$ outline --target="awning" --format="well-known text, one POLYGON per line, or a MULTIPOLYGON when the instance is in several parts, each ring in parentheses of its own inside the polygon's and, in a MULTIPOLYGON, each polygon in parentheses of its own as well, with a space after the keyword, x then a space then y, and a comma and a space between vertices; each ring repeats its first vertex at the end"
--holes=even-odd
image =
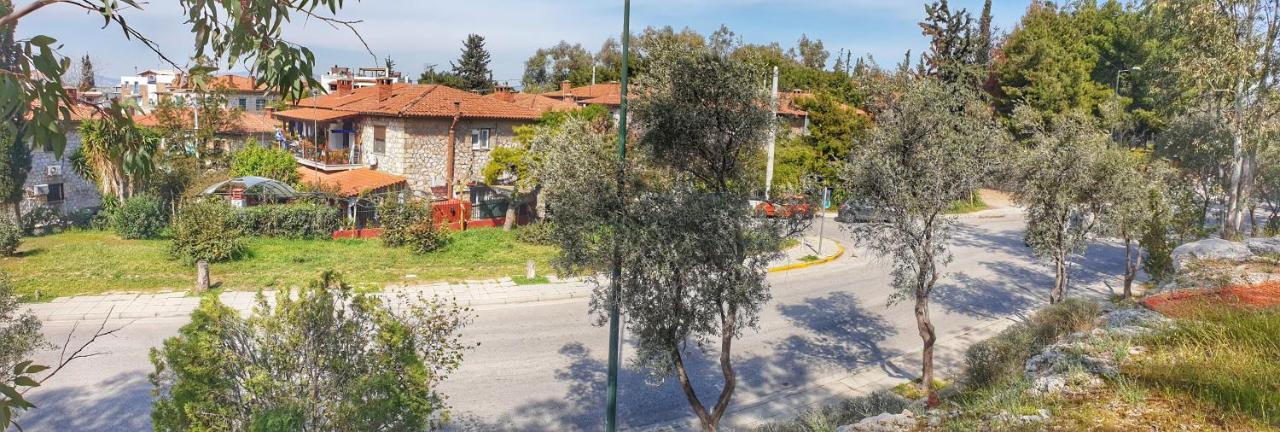
POLYGON ((291 186, 279 181, 262 177, 247 176, 235 178, 212 185, 203 192, 204 195, 225 195, 230 194, 232 189, 240 188, 248 195, 287 199, 294 198, 298 194, 291 186))
POLYGON ((295 109, 277 112, 273 113, 273 116, 294 120, 304 121, 325 122, 350 117, 354 117, 358 113, 312 108, 298 108, 295 109))
POLYGON ((354 197, 366 192, 373 192, 385 189, 402 188, 407 184, 407 178, 365 168, 330 173, 299 167, 297 170, 300 176, 300 183, 325 188, 333 188, 339 197, 354 197))

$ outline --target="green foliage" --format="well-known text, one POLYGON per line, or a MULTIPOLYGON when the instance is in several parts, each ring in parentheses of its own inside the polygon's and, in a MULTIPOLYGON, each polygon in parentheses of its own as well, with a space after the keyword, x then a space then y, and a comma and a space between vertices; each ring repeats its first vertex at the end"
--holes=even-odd
POLYGON ((435 223, 433 210, 430 201, 412 198, 402 201, 387 198, 378 208, 378 217, 384 231, 381 237, 384 247, 400 247, 407 246, 416 253, 423 254, 436 250, 446 245, 449 240, 449 234, 444 228, 435 223))
POLYGON ((15 205, 23 200, 25 194, 24 184, 31 169, 32 157, 30 146, 26 143, 17 129, 13 129, 0 127, 0 204, 15 205))
MULTIPOLYGON (((159 146, 159 138, 154 131, 136 126, 129 115, 119 111, 123 109, 117 102, 113 102, 112 109, 105 118, 87 120, 80 123, 79 132, 83 143, 81 156, 84 166, 91 168, 94 173, 91 177, 99 182, 105 195, 112 195, 121 200, 128 198, 131 194, 141 190, 147 179, 155 171, 155 156, 159 146)), ((73 165, 80 170, 80 161, 73 165)))
POLYGON ((16 254, 17 250, 21 243, 22 230, 11 219, 0 217, 0 256, 12 256, 16 254))
POLYGON ((515 236, 516 240, 526 244, 537 245, 554 245, 554 222, 545 220, 519 227, 515 232, 515 236))
POLYGON ((855 423, 865 418, 884 413, 899 413, 912 406, 911 402, 887 390, 878 390, 866 395, 843 400, 836 404, 817 408, 801 413, 796 419, 783 422, 771 423, 755 429, 758 432, 831 432, 842 426, 855 423))
MULTIPOLYGON (((835 186, 839 177, 839 167, 850 158, 854 150, 854 144, 865 140, 866 136, 872 125, 869 117, 862 111, 845 103, 837 96, 827 92, 818 92, 812 97, 797 100, 799 106, 809 113, 810 125, 809 134, 801 139, 816 152, 817 158, 813 163, 811 172, 821 176, 824 186, 835 186)), ((786 149, 788 156, 799 156, 803 154, 802 149, 786 149)))
POLYGON ((248 251, 239 226, 235 209, 220 201, 188 203, 182 207, 173 223, 173 239, 170 251, 174 258, 182 260, 190 265, 203 260, 212 263, 238 259, 248 251))
POLYGON ((1005 113, 1011 113, 1016 106, 1025 105, 1045 120, 1058 115, 1075 112, 1095 113, 1099 103, 1111 97, 1108 86, 1092 79, 1095 68, 1099 61, 1099 52, 1089 43, 1088 32, 1066 7, 1062 9, 1051 3, 1035 3, 1030 6, 1018 25, 1007 37, 1002 48, 1003 60, 996 64, 995 73, 1000 92, 996 105, 1005 113))
POLYGON ((0 273, 0 427, 8 428, 11 424, 17 425, 16 418, 21 412, 35 407, 22 395, 28 390, 39 385, 34 378, 34 374, 44 371, 47 367, 33 364, 28 360, 35 350, 44 346, 40 321, 19 302, 12 285, 6 275, 0 273))
POLYGON ((989 388, 1011 383, 1021 378, 1025 362, 1044 347, 1055 342, 1058 338, 1074 332, 1091 330, 1094 321, 1101 312, 1100 305, 1093 301, 1073 298, 1039 310, 1027 320, 1010 326, 995 336, 972 345, 965 351, 965 366, 963 377, 966 385, 975 388, 989 388))
POLYGON ((492 73, 489 68, 490 54, 485 48, 485 38, 477 34, 469 34, 463 44, 460 57, 456 64, 451 62, 452 72, 460 79, 461 89, 481 93, 489 91, 493 85, 491 78, 492 73))
POLYGON ((146 194, 140 194, 127 199, 110 213, 110 224, 113 231, 120 237, 124 239, 150 239, 158 237, 169 221, 169 212, 165 207, 164 202, 154 195, 146 194))
POLYGON ((241 317, 214 296, 206 297, 177 336, 167 339, 161 348, 151 350, 151 360, 156 370, 149 377, 154 387, 152 421, 157 431, 237 430, 427 430, 434 415, 446 414, 444 398, 435 388, 460 365, 467 346, 461 342, 459 332, 470 319, 468 310, 437 300, 400 298, 406 305, 393 309, 376 295, 357 294, 334 273, 327 273, 293 294, 287 290, 277 293, 273 302, 261 293, 250 317, 241 317))
POLYGON ((574 86, 589 84, 592 78, 592 67, 595 63, 595 58, 580 44, 569 44, 563 40, 551 47, 538 49, 525 63, 525 69, 522 82, 527 88, 557 89, 562 81, 570 81, 574 86))
POLYGON ((528 155, 526 149, 518 148, 500 147, 492 150, 490 156, 490 161, 482 170, 482 176, 486 184, 497 185, 504 178, 509 177, 514 179, 513 184, 517 185, 517 190, 524 189, 523 183, 528 181, 528 155))
POLYGON ((299 175, 297 171, 297 163, 290 152, 282 148, 274 147, 268 148, 260 146, 252 140, 243 149, 231 154, 231 171, 234 176, 257 176, 273 179, 289 184, 297 184, 299 180, 299 175))
POLYGON ((238 225, 245 235, 264 237, 303 239, 328 239, 341 225, 341 215, 337 209, 321 204, 294 203, 256 206, 243 209, 238 212, 238 225))

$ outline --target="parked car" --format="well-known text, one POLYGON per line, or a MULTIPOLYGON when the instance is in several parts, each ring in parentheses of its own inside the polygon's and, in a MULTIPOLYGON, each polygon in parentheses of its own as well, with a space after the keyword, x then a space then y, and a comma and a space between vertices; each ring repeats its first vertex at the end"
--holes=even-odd
POLYGON ((882 223, 889 222, 889 215, 882 209, 852 201, 847 201, 839 206, 837 216, 835 220, 840 223, 882 223))
POLYGON ((769 218, 783 217, 787 218, 798 217, 808 218, 813 216, 814 212, 811 204, 805 200, 804 196, 796 195, 781 198, 773 201, 751 200, 750 202, 754 210, 760 215, 769 218))

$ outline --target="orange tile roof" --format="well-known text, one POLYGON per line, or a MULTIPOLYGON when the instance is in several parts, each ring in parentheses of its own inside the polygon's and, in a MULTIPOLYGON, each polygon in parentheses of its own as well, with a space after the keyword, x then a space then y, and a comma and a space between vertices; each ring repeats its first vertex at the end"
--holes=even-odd
POLYGON ((303 99, 298 102, 298 106, 306 108, 316 108, 370 115, 381 115, 401 117, 451 117, 459 110, 464 117, 480 118, 537 120, 542 113, 535 109, 440 85, 427 85, 394 83, 384 96, 384 88, 373 86, 356 89, 347 94, 332 94, 303 99), (455 101, 460 105, 455 108, 455 101))
POLYGON ((599 83, 601 84, 588 85, 570 88, 567 92, 559 90, 543 93, 541 95, 559 99, 563 99, 571 95, 578 101, 585 101, 589 99, 593 99, 611 96, 620 103, 621 83, 599 83))
POLYGON ((801 109, 797 103, 798 100, 813 97, 813 93, 803 92, 779 92, 778 114, 783 116, 802 117, 808 115, 807 111, 801 109))
POLYGON ((297 108, 289 110, 277 112, 273 115, 280 117, 296 120, 309 121, 329 121, 337 119, 356 115, 355 113, 316 108, 297 108))
MULTIPOLYGON (((264 114, 241 112, 238 121, 218 131, 219 133, 230 134, 243 134, 270 133, 274 132, 277 125, 277 121, 264 114)), ((138 115, 134 117, 134 122, 140 126, 151 127, 155 127, 159 126, 159 118, 153 113, 145 115, 138 115)), ((192 126, 192 112, 189 108, 184 111, 184 117, 183 121, 186 128, 192 126)))
MULTIPOLYGON (((509 96, 513 99, 508 103, 513 103, 520 106, 534 109, 541 113, 552 111, 571 111, 580 108, 576 104, 553 98, 537 94, 523 93, 513 93, 509 96)), ((501 95, 495 93, 484 96, 502 101, 503 100, 501 95)))
MULTIPOLYGON (((102 116, 102 110, 93 105, 75 100, 70 108, 70 121, 75 122, 81 122, 88 119, 99 118, 102 116)), ((24 120, 31 120, 33 117, 33 113, 29 111, 24 114, 24 120)), ((39 101, 32 101, 31 108, 36 108, 40 106, 39 101)))
POLYGON ((336 187, 338 195, 342 197, 353 197, 365 192, 375 191, 407 183, 407 178, 369 169, 363 168, 333 173, 326 173, 319 171, 300 167, 296 169, 300 176, 300 183, 323 187, 336 187))
MULTIPOLYGON (((205 81, 206 88, 211 89, 223 89, 238 93, 265 92, 265 87, 257 85, 254 79, 250 77, 235 75, 209 76, 205 81)), ((194 87, 191 76, 185 74, 180 76, 179 81, 171 86, 186 89, 190 89, 194 87)))

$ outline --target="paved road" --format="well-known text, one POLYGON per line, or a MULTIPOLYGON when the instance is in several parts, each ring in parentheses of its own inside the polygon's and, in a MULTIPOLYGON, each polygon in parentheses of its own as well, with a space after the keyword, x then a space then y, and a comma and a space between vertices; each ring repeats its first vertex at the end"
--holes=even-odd
MULTIPOLYGON (((768 395, 806 388, 859 367, 907 380, 914 372, 895 358, 916 353, 919 342, 909 304, 888 306, 888 263, 850 248, 850 253, 832 264, 772 275, 773 299, 762 313, 758 330, 746 334, 735 346, 735 361, 740 380, 734 406, 766 405, 768 395)), ((479 308, 475 322, 465 330, 465 336, 481 345, 467 356, 463 367, 441 386, 461 423, 478 429, 541 430, 600 430, 608 339, 583 300, 479 308)), ((1052 282, 1045 267, 1034 262, 1021 239, 1023 221, 1015 214, 997 218, 966 217, 954 242, 955 258, 936 298, 933 314, 943 345, 969 329, 1013 319, 1038 306, 1052 282)), ((75 364, 35 395, 35 402, 41 407, 22 421, 29 431, 81 430, 90 431, 149 430, 149 394, 147 350, 177 331, 182 319, 151 319, 107 324, 126 325, 121 333, 98 346, 106 354, 75 364)), ((620 413, 624 426, 640 429, 689 417, 687 404, 675 380, 659 381, 634 368, 626 368, 621 376, 620 413)), ((1100 286, 1120 272, 1121 250, 1111 244, 1095 245, 1072 273, 1078 286, 1100 286)), ((714 400, 719 374, 713 357, 698 356, 687 361, 704 400, 714 400)), ((46 324, 45 333, 52 340, 60 342, 71 329, 72 322, 46 324)), ((828 222, 826 233, 849 245, 848 237, 828 222)), ((97 323, 81 323, 80 334, 89 333, 97 323)), ((43 359, 49 361, 57 353, 46 353, 43 359)))

